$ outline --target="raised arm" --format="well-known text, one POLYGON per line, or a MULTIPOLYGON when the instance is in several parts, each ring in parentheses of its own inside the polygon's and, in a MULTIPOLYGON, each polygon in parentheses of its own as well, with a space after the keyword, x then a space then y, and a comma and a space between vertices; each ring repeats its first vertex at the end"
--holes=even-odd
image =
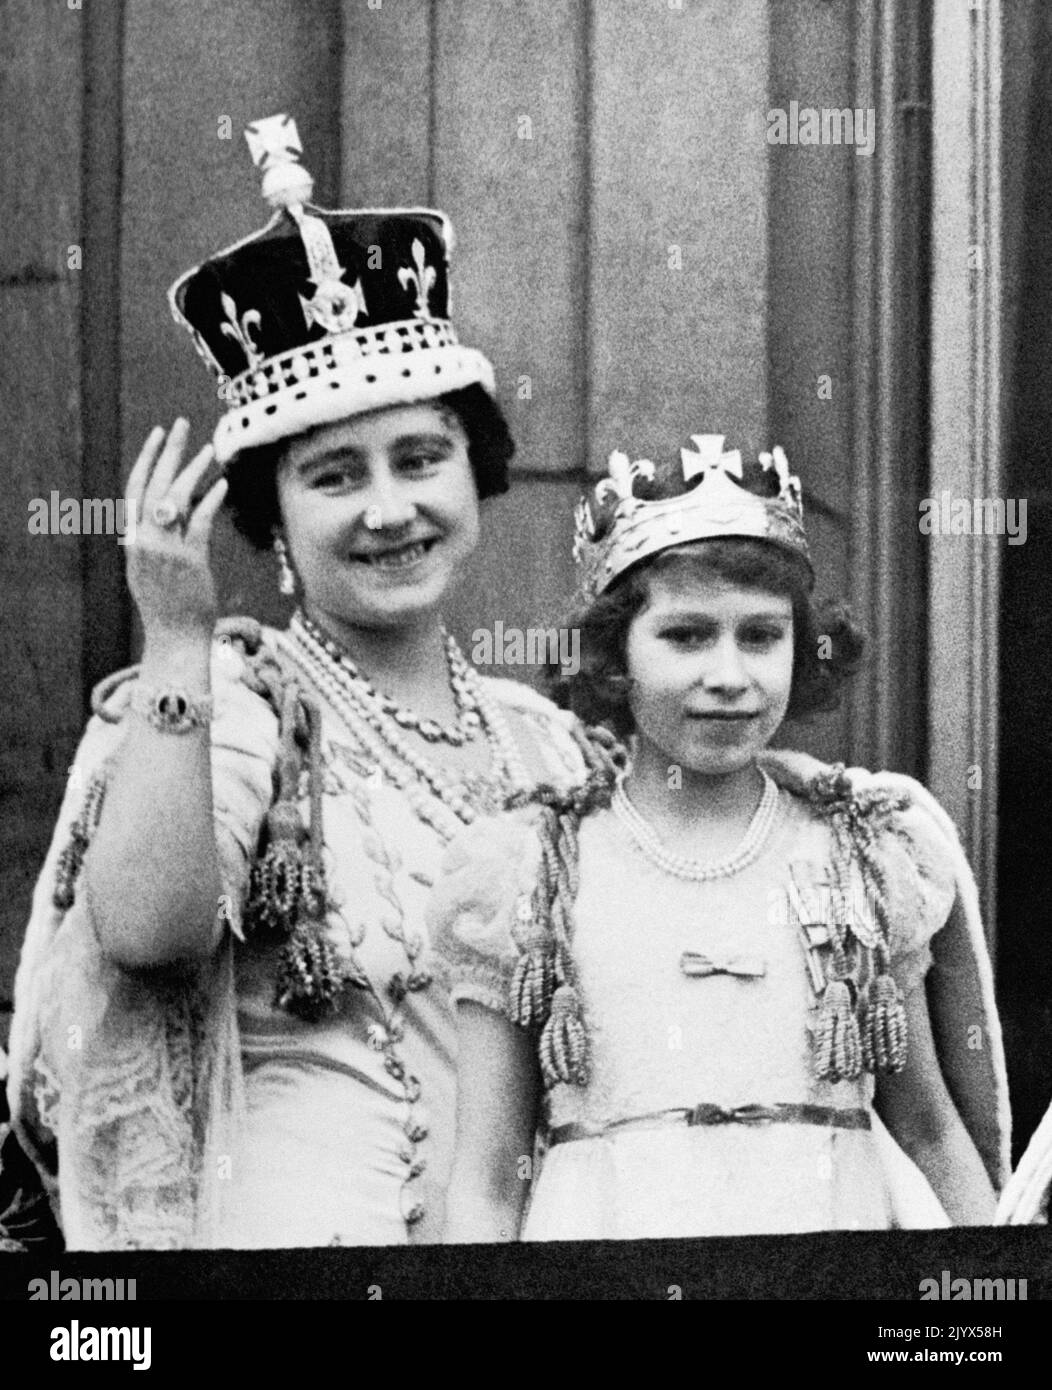
POLYGON ((468 999, 457 1005, 459 1056, 456 1149, 446 1209, 445 1241, 455 1243, 490 1243, 517 1240, 532 1171, 538 1087, 536 1055, 530 1035, 502 1016, 468 999))
POLYGON ((996 1201, 994 1190, 978 1152, 952 1100, 942 1074, 932 1034, 924 979, 919 977, 906 995, 909 1041, 908 1061, 902 1073, 878 1077, 875 1106, 892 1136, 923 1172, 953 1224, 982 1225, 992 1223, 996 1201))
POLYGON ((209 720, 181 734, 161 730, 144 711, 162 695, 180 691, 199 704, 210 699, 210 651, 218 604, 208 557, 211 524, 227 490, 225 480, 217 481, 194 508, 190 501, 212 458, 210 445, 178 472, 189 433, 185 420, 178 420, 167 436, 158 428, 149 436, 130 476, 127 489, 129 507, 137 521, 134 539, 127 547, 128 582, 143 623, 145 643, 133 710, 108 785, 100 819, 84 869, 84 885, 104 954, 127 969, 204 961, 215 950, 223 927, 217 911, 220 884, 214 832, 209 720), (164 524, 173 509, 186 520, 180 525, 164 524))

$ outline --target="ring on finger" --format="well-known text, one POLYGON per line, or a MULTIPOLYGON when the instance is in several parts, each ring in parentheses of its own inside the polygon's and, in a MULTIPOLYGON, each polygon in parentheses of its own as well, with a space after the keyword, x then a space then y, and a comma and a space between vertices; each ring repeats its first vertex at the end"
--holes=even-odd
POLYGON ((164 498, 153 507, 153 521, 163 529, 169 530, 182 527, 185 521, 184 514, 176 503, 168 498, 164 498))

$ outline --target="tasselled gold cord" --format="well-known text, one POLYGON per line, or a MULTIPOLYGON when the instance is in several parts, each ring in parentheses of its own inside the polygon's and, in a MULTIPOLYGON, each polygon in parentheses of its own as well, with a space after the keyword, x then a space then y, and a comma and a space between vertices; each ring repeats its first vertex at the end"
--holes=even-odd
POLYGON ((539 1029, 538 1054, 544 1085, 549 1089, 559 1083, 586 1086, 589 1078, 589 1044, 572 947, 574 907, 578 890, 579 829, 582 819, 594 809, 609 806, 616 782, 625 764, 625 751, 606 730, 574 727, 574 735, 588 772, 584 781, 566 792, 546 783, 508 799, 508 809, 535 804, 541 806, 538 825, 541 853, 538 879, 531 893, 519 894, 512 931, 520 952, 509 988, 509 1015, 519 1026, 539 1029))
POLYGON ((855 792, 841 763, 814 778, 809 788, 810 804, 829 822, 832 841, 832 883, 835 903, 848 904, 853 863, 857 866, 867 901, 872 903, 875 919, 871 928, 834 909, 829 928, 829 951, 814 1033, 814 1069, 817 1080, 856 1081, 863 1071, 873 1074, 893 1074, 903 1071, 908 1057, 908 1029, 903 993, 890 971, 890 915, 887 879, 876 850, 877 840, 894 814, 908 806, 908 796, 882 791, 855 792))

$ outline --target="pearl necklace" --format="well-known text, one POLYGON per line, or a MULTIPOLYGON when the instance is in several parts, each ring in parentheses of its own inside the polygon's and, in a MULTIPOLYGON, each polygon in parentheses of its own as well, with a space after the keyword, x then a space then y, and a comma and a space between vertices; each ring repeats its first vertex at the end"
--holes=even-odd
POLYGON ((736 850, 722 860, 707 865, 666 851, 659 835, 628 798, 623 781, 619 781, 612 800, 612 809, 643 854, 663 871, 673 876, 697 882, 704 882, 733 876, 758 858, 777 818, 780 803, 777 785, 766 772, 760 769, 764 784, 762 797, 743 838, 736 850))
MULTIPOLYGON (((476 809, 451 781, 408 744, 399 727, 375 695, 368 694, 363 679, 352 677, 343 665, 333 659, 294 616, 289 631, 289 653, 300 669, 328 700, 362 742, 370 744, 369 751, 383 775, 404 793, 415 813, 447 842, 461 826, 476 819, 476 809)), ((528 786, 530 778, 499 706, 486 695, 473 669, 464 665, 492 754, 497 781, 507 793, 528 786)))
POLYGON ((450 685, 457 712, 454 725, 442 726, 436 720, 424 718, 377 690, 346 652, 316 624, 300 611, 296 615, 296 621, 329 658, 344 668, 360 685, 366 695, 376 700, 385 714, 390 715, 401 728, 413 730, 430 743, 445 742, 456 748, 475 738, 482 727, 475 688, 472 683, 470 670, 452 634, 442 627, 450 685))

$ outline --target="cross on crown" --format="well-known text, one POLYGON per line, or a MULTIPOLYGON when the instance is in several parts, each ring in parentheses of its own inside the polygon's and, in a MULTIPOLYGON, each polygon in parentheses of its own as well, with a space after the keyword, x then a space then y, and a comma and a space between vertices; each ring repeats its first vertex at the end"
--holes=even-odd
POLYGON ((701 473, 717 473, 731 474, 740 479, 742 475, 742 461, 740 450, 723 451, 724 435, 691 435, 696 451, 680 448, 684 480, 687 481, 701 473))
POLYGON ((313 190, 313 179, 309 173, 298 161, 302 148, 295 122, 285 113, 251 122, 245 129, 245 137, 254 163, 263 172, 262 195, 274 207, 291 207, 309 201, 313 190))
POLYGON ((277 164, 286 163, 297 163, 303 149, 294 120, 284 113, 267 118, 263 118, 247 125, 245 136, 254 164, 265 173, 277 164))

